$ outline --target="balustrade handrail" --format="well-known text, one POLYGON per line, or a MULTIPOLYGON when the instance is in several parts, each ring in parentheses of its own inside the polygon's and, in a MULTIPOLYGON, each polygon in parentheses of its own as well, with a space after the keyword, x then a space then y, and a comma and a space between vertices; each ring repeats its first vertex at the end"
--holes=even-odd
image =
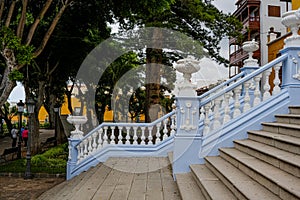
POLYGON ((202 95, 197 98, 200 100, 200 106, 203 105, 204 105, 215 99, 228 92, 232 90, 240 85, 245 82, 248 81, 258 75, 271 68, 275 65, 283 61, 288 58, 288 54, 284 54, 282 55, 276 59, 254 71, 248 75, 239 80, 233 84, 225 88, 220 92, 217 93, 210 97, 208 96, 205 100, 201 102, 201 96, 203 99, 202 95))
POLYGON ((178 111, 174 110, 173 111, 150 123, 114 123, 110 122, 108 123, 106 122, 102 123, 98 126, 85 135, 84 137, 80 139, 75 146, 76 147, 84 140, 91 136, 95 131, 97 131, 102 128, 106 126, 111 126, 128 127, 150 127, 155 125, 170 117, 175 114, 178 111))
POLYGON ((198 99, 202 99, 205 98, 211 94, 215 92, 225 86, 230 84, 231 83, 235 81, 241 77, 245 75, 245 74, 246 73, 242 72, 238 74, 230 79, 229 79, 226 81, 211 89, 203 94, 199 96, 198 95, 198 99))

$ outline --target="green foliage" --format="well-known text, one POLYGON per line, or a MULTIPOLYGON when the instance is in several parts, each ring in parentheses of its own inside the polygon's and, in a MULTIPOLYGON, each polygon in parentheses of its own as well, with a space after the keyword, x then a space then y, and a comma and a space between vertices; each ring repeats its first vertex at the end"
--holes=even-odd
POLYGON ((166 0, 162 1, 158 0, 146 0, 137 2, 133 0, 125 0, 121 2, 117 0, 113 0, 113 12, 120 25, 120 27, 126 30, 131 29, 136 26, 141 27, 150 27, 148 26, 162 27, 178 31, 190 37, 201 44, 209 55, 211 57, 220 63, 228 63, 228 60, 219 55, 220 48, 219 44, 222 39, 227 36, 240 38, 241 36, 240 32, 242 28, 242 24, 237 19, 230 15, 225 14, 212 5, 204 3, 204 0, 166 0))
POLYGON ((44 122, 46 123, 40 124, 40 128, 42 128, 46 129, 50 128, 50 123, 48 122, 44 122))
POLYGON ((67 144, 63 144, 50 149, 42 154, 37 155, 33 156, 31 160, 32 166, 41 167, 41 166, 45 167, 56 168, 62 168, 66 166, 68 154, 67 147, 66 149, 67 144))
MULTIPOLYGON (((8 49, 11 51, 10 53, 15 55, 16 60, 17 64, 30 64, 33 58, 33 53, 34 47, 32 46, 25 45, 21 44, 21 39, 16 36, 12 30, 6 27, 1 27, 0 32, 0 38, 1 48, 2 50, 7 49, 8 49)), ((10 55, 6 55, 7 57, 12 56, 10 55)))
POLYGON ((68 148, 68 144, 66 143, 61 145, 60 145, 50 149, 44 153, 42 155, 46 157, 47 158, 61 158, 59 159, 67 160, 68 148))
POLYGON ((22 73, 17 70, 12 70, 9 75, 9 79, 15 81, 22 81, 24 77, 22 73))
MULTIPOLYGON (((68 144, 66 143, 50 149, 42 154, 38 154, 32 157, 31 160, 31 169, 32 173, 65 173, 68 155, 68 144)), ((0 168, 0 172, 12 172, 14 173, 25 172, 26 164, 26 159, 19 159, 21 160, 17 160, 2 164, 0 168)))

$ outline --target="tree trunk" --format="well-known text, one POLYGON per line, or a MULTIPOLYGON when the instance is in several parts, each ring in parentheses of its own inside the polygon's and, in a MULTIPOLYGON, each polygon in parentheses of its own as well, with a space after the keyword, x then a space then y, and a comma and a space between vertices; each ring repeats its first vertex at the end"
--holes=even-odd
POLYGON ((9 79, 9 75, 11 71, 15 68, 16 64, 14 52, 8 49, 4 49, 1 53, 5 60, 7 66, 4 71, 0 86, 0 107, 2 107, 6 102, 9 96, 13 89, 16 85, 16 82, 12 80, 9 79))
POLYGON ((29 125, 30 126, 29 129, 31 136, 31 151, 33 155, 37 154, 39 152, 41 140, 40 142, 40 135, 39 124, 38 115, 36 111, 35 113, 31 114, 29 125))
MULTIPOLYGON (((160 87, 161 75, 160 65, 162 64, 162 49, 160 48, 152 49, 154 48, 147 48, 146 51, 146 65, 147 63, 146 72, 146 99, 145 106, 146 104, 145 118, 146 122, 150 122, 155 120, 155 116, 150 116, 149 109, 151 109, 151 105, 158 104, 160 91, 160 87)), ((154 29, 152 37, 154 45, 152 46, 157 47, 162 47, 162 31, 159 29, 154 29)))

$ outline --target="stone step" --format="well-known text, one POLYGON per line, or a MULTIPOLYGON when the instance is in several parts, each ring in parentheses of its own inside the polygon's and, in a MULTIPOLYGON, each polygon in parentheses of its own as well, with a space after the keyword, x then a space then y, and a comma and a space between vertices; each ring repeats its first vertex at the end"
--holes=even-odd
POLYGON ((272 192, 276 195, 283 199, 300 199, 300 179, 282 170, 256 158, 250 155, 240 151, 234 148, 219 148, 221 157, 225 159, 242 171, 250 177, 262 185, 267 189, 272 192))
POLYGON ((289 106, 290 113, 293 114, 300 114, 300 106, 289 106))
POLYGON ((204 200, 206 199, 202 193, 196 181, 191 173, 184 173, 180 174, 176 174, 176 180, 177 184, 182 200, 204 200))
POLYGON ((238 140, 234 141, 235 147, 237 149, 241 151, 251 155, 280 169, 298 177, 300 177, 300 155, 299 155, 282 150, 262 143, 251 140, 247 139, 249 140, 238 140))
POLYGON ((292 153, 299 154, 300 154, 300 138, 295 137, 287 135, 283 135, 281 134, 264 131, 259 131, 248 131, 248 135, 249 139, 259 142, 278 148, 292 153))
POLYGON ((262 129, 262 130, 274 133, 280 133, 278 134, 288 135, 300 138, 300 125, 294 124, 279 123, 273 122, 270 122, 266 123, 262 123, 263 128, 262 129))
POLYGON ((211 157, 205 157, 206 164, 211 171, 225 184, 238 199, 250 199, 248 200, 266 199, 279 200, 280 198, 260 184, 255 181, 250 177, 234 166, 230 163, 219 156, 213 156, 211 157))
POLYGON ((300 125, 300 114, 281 114, 279 115, 275 115, 277 123, 295 124, 296 124, 300 125))
POLYGON ((229 189, 216 177, 217 176, 213 174, 213 172, 208 169, 207 166, 198 164, 200 165, 192 165, 190 166, 192 175, 193 175, 197 183, 205 197, 209 200, 232 200, 237 199, 229 189))

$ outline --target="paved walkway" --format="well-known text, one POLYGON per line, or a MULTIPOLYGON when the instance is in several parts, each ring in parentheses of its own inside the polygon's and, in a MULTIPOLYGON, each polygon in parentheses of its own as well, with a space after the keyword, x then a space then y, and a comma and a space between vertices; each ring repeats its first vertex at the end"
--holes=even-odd
POLYGON ((176 183, 173 179, 169 160, 166 158, 144 157, 146 158, 112 158, 103 164, 100 164, 86 172, 79 175, 54 187, 40 196, 38 200, 83 200, 131 200, 181 200, 180 195, 176 183))

